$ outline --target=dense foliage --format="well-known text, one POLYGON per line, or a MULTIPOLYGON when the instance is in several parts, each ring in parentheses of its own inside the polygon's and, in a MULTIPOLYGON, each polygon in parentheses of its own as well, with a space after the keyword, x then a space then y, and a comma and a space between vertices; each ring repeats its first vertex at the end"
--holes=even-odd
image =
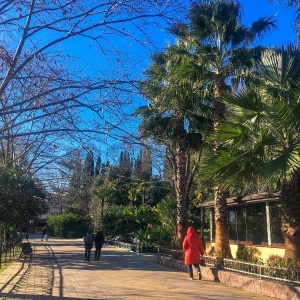
POLYGON ((0 165, 0 229, 8 228, 21 229, 23 226, 27 226, 37 221, 39 215, 44 214, 48 209, 45 199, 46 197, 45 191, 35 182, 33 178, 24 172, 21 167, 10 165, 0 165))
POLYGON ((175 210, 169 212, 168 216, 171 218, 167 222, 166 217, 162 218, 161 215, 166 212, 164 208, 160 207, 152 207, 148 205, 142 205, 138 207, 128 206, 113 206, 107 209, 102 220, 102 229, 108 238, 115 239, 125 242, 131 242, 138 241, 141 246, 152 246, 156 245, 165 246, 169 246, 174 241, 175 215, 175 210), (171 223, 173 218, 173 224, 171 223))
POLYGON ((79 237, 83 237, 89 228, 89 219, 88 217, 84 217, 70 213, 66 214, 57 215, 50 217, 48 221, 47 221, 49 233, 51 235, 70 238, 79 237))

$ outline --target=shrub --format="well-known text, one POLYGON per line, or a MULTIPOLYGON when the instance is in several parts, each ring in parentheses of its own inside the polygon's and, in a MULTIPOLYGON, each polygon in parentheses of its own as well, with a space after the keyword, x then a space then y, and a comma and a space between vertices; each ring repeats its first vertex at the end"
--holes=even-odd
POLYGON ((70 213, 66 214, 57 215, 50 217, 47 223, 49 232, 50 236, 51 235, 69 238, 75 238, 84 236, 88 229, 89 219, 85 217, 73 214, 74 213, 70 213))
POLYGON ((290 259, 282 258, 281 256, 277 255, 270 255, 266 263, 267 265, 275 267, 284 268, 289 269, 290 268, 294 269, 292 268, 300 269, 300 259, 297 263, 293 263, 290 259))
POLYGON ((260 252, 257 248, 253 247, 241 247, 243 248, 239 248, 236 254, 236 259, 239 260, 243 261, 257 264, 262 263, 262 259, 260 258, 259 257, 261 253, 260 252))
POLYGON ((146 228, 140 230, 136 232, 136 237, 138 238, 140 246, 160 246, 165 247, 170 245, 172 241, 172 233, 168 227, 164 227, 163 225, 159 224, 153 225, 149 223, 146 228))
POLYGON ((132 207, 110 206, 105 212, 101 221, 101 227, 107 239, 113 239, 117 238, 123 242, 129 242, 133 239, 133 235, 134 229, 138 227, 138 223, 135 216, 134 209, 136 209, 132 207))
POLYGON ((174 236, 173 228, 167 224, 163 223, 160 218, 160 215, 155 208, 148 205, 142 205, 138 207, 128 206, 112 206, 108 208, 103 216, 101 227, 107 239, 118 239, 118 241, 132 243, 134 239, 138 239, 139 245, 144 247, 161 246, 169 246, 173 240, 174 236))

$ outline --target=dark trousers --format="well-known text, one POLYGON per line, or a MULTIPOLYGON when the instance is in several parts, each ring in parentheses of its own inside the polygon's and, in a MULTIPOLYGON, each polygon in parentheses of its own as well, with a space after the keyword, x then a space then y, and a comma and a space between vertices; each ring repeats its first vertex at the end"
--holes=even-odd
POLYGON ((92 248, 92 244, 85 244, 85 260, 89 261, 90 259, 90 253, 92 248))
MULTIPOLYGON (((187 265, 188 271, 190 278, 193 278, 193 270, 192 265, 187 265)), ((200 274, 200 269, 199 264, 194 264, 193 265, 196 269, 198 274, 199 272, 200 274)))
POLYGON ((96 246, 95 251, 95 259, 98 260, 99 260, 101 253, 102 245, 100 246, 96 246))

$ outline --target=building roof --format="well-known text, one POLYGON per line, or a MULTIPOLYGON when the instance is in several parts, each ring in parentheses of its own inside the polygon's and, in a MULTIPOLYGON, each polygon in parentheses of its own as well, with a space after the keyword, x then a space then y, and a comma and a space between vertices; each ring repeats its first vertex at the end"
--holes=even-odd
MULTIPOLYGON (((227 198, 227 205, 230 206, 237 206, 250 204, 255 203, 260 203, 273 201, 278 202, 279 200, 279 192, 274 192, 270 193, 263 193, 253 194, 245 196, 239 196, 227 198)), ((214 207, 215 203, 214 201, 207 201, 209 202, 204 202, 196 204, 196 207, 214 207)))

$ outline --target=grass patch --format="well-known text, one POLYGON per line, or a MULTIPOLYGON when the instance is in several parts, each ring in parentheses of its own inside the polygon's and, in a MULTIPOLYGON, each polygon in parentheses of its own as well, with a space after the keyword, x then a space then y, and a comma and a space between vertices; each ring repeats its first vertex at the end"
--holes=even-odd
POLYGON ((0 275, 1 274, 12 264, 16 261, 17 261, 20 255, 21 250, 18 250, 13 253, 15 254, 8 257, 7 256, 6 263, 3 256, 2 258, 0 271, 0 275))

